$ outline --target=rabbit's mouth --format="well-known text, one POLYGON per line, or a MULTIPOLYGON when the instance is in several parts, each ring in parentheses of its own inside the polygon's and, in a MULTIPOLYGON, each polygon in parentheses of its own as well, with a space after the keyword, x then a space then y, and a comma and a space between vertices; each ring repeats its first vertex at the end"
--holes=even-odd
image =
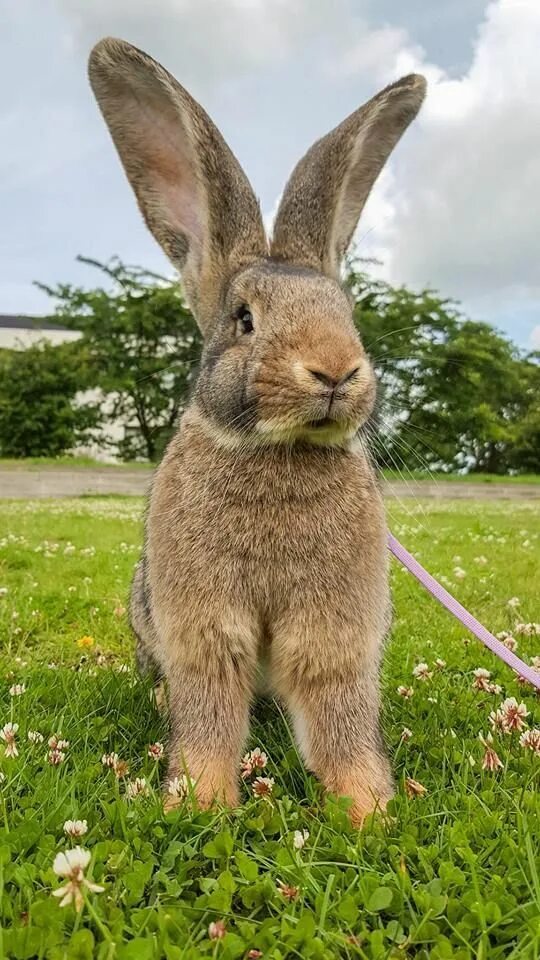
POLYGON ((326 427, 335 426, 337 421, 327 416, 314 420, 311 420, 306 423, 305 426, 311 429, 318 429, 326 427))

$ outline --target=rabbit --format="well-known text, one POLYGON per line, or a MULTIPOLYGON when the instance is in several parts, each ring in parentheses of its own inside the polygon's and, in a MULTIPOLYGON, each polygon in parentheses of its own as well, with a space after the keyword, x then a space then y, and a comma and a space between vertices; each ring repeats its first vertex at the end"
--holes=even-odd
POLYGON ((259 205, 244 172, 205 111, 157 61, 124 41, 108 38, 98 43, 89 57, 89 80, 149 229, 182 276, 184 293, 204 337, 200 371, 191 400, 154 476, 147 514, 144 551, 132 587, 131 618, 137 641, 139 665, 167 679, 170 716, 168 779, 190 777, 199 807, 239 804, 239 764, 248 732, 249 708, 261 679, 289 712, 302 757, 327 791, 350 798, 350 818, 356 826, 393 796, 393 777, 380 730, 379 667, 390 615, 385 513, 378 478, 361 436, 376 401, 376 378, 353 322, 351 301, 340 281, 342 261, 373 183, 390 152, 420 108, 425 92, 425 78, 412 74, 388 86, 312 146, 294 170, 283 193, 270 241, 266 236, 259 205))

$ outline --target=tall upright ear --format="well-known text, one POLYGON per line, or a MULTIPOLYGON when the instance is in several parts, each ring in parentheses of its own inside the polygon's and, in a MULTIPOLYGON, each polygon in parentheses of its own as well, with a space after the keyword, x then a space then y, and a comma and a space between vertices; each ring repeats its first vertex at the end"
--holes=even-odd
POLYGON ((369 193, 389 154, 419 110, 425 94, 426 84, 422 76, 412 74, 387 87, 346 119, 325 137, 315 143, 295 168, 285 189, 275 221, 271 251, 273 257, 318 270, 335 279, 339 279, 342 259, 348 247, 369 193))
POLYGON ((213 123, 202 108, 163 67, 146 54, 124 41, 108 38, 98 43, 90 55, 88 77, 147 225, 173 263, 181 271, 186 295, 203 332, 208 332, 218 308, 223 285, 235 270, 267 254, 267 242, 258 203, 243 170, 213 123))

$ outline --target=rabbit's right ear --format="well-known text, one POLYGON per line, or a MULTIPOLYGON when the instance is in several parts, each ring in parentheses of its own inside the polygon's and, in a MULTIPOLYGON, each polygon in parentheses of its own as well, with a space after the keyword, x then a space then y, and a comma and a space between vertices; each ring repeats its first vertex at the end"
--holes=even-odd
POLYGON ((90 55, 89 66, 90 82, 147 225, 174 264, 180 269, 187 297, 203 333, 207 333, 218 310, 224 283, 239 268, 267 255, 267 243, 259 206, 244 172, 217 129, 203 109, 163 67, 146 54, 124 41, 108 38, 97 44, 90 55))

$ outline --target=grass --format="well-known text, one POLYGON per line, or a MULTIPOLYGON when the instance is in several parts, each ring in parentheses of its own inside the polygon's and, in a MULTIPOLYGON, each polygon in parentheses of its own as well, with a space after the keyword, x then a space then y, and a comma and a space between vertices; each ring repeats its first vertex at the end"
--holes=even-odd
MULTIPOLYGON (((510 671, 464 631, 404 571, 392 566, 396 618, 384 661, 384 724, 398 788, 386 819, 376 817, 358 834, 349 828, 344 801, 326 797, 301 764, 285 718, 271 701, 257 705, 249 747, 260 746, 269 756, 266 774, 276 781, 271 799, 256 798, 246 782, 239 811, 196 812, 190 804, 164 817, 159 795, 162 764, 148 758, 147 745, 166 740, 166 728, 147 684, 139 680, 132 666, 132 642, 122 607, 141 538, 139 499, 89 499, 0 503, 0 609, 1 723, 18 722, 18 757, 0 757, 4 779, 0 787, 0 958, 92 960, 193 960, 197 958, 433 958, 539 958, 540 916, 538 756, 519 744, 519 733, 494 735, 494 747, 504 767, 495 771, 482 769, 484 749, 477 735, 489 733, 489 714, 511 695, 527 705, 526 726, 538 726, 536 698, 510 671), (56 854, 80 842, 92 854, 88 875, 105 891, 87 894, 80 915, 50 894, 62 884, 51 868, 56 854), (103 754, 113 750, 130 765, 129 776, 146 778, 149 793, 128 801, 125 782, 100 763, 103 754), (503 690, 493 695, 472 688, 474 668, 486 667, 503 690), (70 742, 61 765, 47 762, 47 739, 56 732, 70 742), (79 841, 67 840, 62 829, 66 819, 87 819, 89 832, 79 841), (433 677, 421 682, 411 673, 418 662, 427 662, 433 677), (404 786, 409 777, 425 786, 426 794, 409 797, 404 786), (222 921, 224 939, 210 939, 209 924, 222 921), (303 849, 294 848, 295 830, 310 833, 303 849), (28 730, 42 732, 45 743, 29 743, 28 730), (399 684, 414 688, 410 700, 397 694, 399 684), (16 682, 27 688, 20 696, 8 693, 16 682)), ((390 506, 392 529, 433 572, 448 579, 459 598, 495 631, 514 631, 518 622, 539 619, 537 600, 540 590, 540 516, 533 503, 441 503, 433 501, 411 507, 390 506)), ((518 635, 519 653, 528 661, 538 653, 539 637, 518 635)))
POLYGON ((540 474, 504 475, 481 473, 458 474, 454 473, 430 472, 423 470, 393 470, 387 469, 382 472, 386 479, 400 481, 424 480, 430 482, 447 482, 483 484, 540 484, 540 474))
POLYGON ((106 470, 111 468, 124 469, 136 469, 151 470, 155 466, 147 462, 138 461, 120 462, 107 462, 95 459, 88 456, 74 456, 64 455, 57 457, 0 458, 0 469, 27 469, 32 470, 54 468, 59 468, 85 469, 89 468, 106 470))

